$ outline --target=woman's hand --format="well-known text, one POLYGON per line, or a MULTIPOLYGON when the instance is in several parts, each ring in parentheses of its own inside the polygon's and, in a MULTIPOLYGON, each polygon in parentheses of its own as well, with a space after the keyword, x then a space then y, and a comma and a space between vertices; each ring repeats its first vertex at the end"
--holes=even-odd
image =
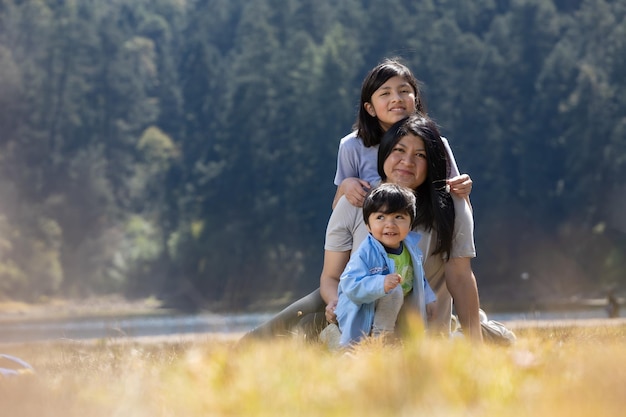
POLYGON ((463 199, 468 198, 470 194, 472 189, 473 182, 468 174, 462 174, 455 177, 448 179, 447 183, 450 187, 450 192, 463 199))
POLYGON ((433 317, 434 318, 436 310, 436 302, 432 302, 426 305, 426 309, 427 321, 432 321, 433 317))
POLYGON ((335 323, 336 325, 337 321, 335 311, 337 304, 337 300, 333 300, 335 301, 331 301, 326 307, 325 310, 325 314, 326 320, 330 323, 335 323))

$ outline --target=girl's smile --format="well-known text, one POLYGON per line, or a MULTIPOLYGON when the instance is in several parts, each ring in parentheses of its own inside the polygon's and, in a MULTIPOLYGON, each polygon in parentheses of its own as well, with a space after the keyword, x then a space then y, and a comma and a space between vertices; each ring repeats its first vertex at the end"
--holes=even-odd
POLYGON ((365 110, 373 117, 378 118, 380 125, 385 131, 394 123, 415 112, 416 101, 414 88, 402 77, 398 76, 394 76, 388 80, 374 92, 369 102, 364 104, 365 110))

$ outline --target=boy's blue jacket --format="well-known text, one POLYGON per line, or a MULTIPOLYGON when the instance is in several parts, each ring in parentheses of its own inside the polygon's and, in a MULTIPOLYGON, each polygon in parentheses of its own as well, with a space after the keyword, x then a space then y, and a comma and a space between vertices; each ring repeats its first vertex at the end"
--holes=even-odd
MULTIPOLYGON (((341 334, 340 345, 346 346, 359 340, 365 335, 369 334, 373 325, 375 306, 375 301, 385 295, 384 286, 384 277, 395 272, 395 263, 388 257, 383 245, 369 234, 366 238, 352 255, 340 279, 338 290, 338 304, 335 310, 341 334)), ((436 297, 425 278, 422 263, 422 253, 418 246, 421 235, 415 232, 410 232, 403 242, 411 256, 414 274, 413 281, 413 289, 410 294, 405 297, 405 303, 410 303, 411 308, 420 313, 426 325, 426 304, 435 301, 436 297)))

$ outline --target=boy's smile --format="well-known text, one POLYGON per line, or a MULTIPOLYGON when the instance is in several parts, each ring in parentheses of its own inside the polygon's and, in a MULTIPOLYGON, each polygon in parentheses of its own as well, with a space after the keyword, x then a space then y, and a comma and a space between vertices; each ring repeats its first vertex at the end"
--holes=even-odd
POLYGON ((370 214, 367 227, 373 237, 386 247, 396 249, 400 247, 400 243, 406 238, 411 229, 411 219, 408 213, 397 212, 391 213, 374 212, 370 214))

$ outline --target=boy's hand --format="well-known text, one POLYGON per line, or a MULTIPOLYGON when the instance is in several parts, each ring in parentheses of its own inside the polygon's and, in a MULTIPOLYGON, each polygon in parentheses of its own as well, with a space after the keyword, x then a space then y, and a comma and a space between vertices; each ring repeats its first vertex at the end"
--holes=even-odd
POLYGON ((387 293, 397 287, 402 281, 402 277, 398 274, 393 273, 395 274, 390 274, 385 276, 384 285, 384 289, 385 293, 387 293))
POLYGON ((362 180, 358 178, 351 177, 343 180, 340 186, 341 193, 345 195, 348 200, 353 206, 358 207, 362 207, 365 197, 370 189, 371 187, 369 182, 362 180))
POLYGON ((448 179, 447 183, 450 187, 450 192, 456 195, 460 198, 466 198, 470 195, 472 188, 473 181, 468 174, 462 174, 455 177, 448 179))

